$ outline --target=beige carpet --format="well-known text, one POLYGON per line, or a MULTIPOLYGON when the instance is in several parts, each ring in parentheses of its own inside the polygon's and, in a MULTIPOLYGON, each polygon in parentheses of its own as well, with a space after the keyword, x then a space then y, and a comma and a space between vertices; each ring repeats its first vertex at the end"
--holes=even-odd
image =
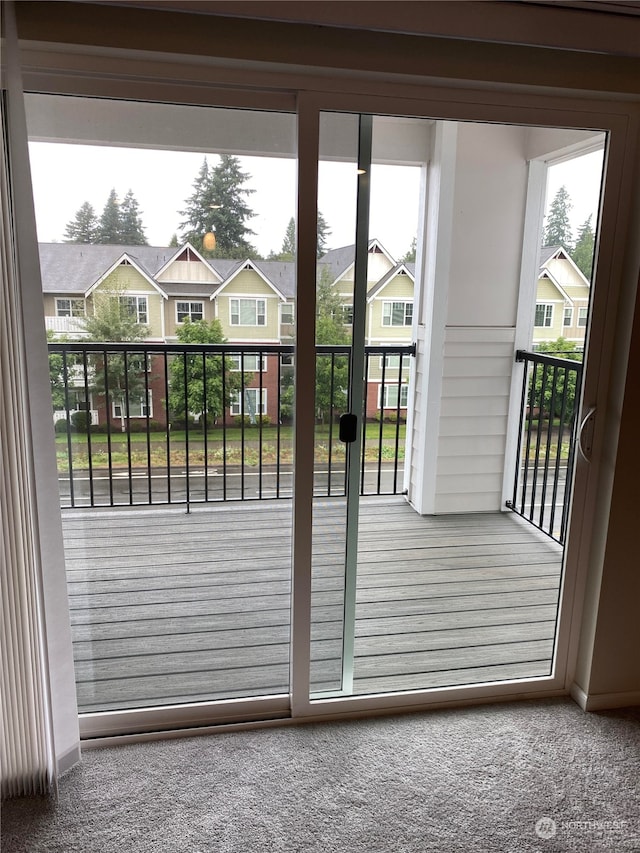
POLYGON ((569 700, 547 700, 433 712, 351 722, 318 724, 166 741, 84 752, 83 764, 62 780, 59 803, 38 799, 11 800, 2 807, 2 853, 227 853, 273 853, 279 851, 330 853, 412 853, 420 851, 503 851, 510 853, 570 851, 640 851, 640 709, 585 714, 569 700))

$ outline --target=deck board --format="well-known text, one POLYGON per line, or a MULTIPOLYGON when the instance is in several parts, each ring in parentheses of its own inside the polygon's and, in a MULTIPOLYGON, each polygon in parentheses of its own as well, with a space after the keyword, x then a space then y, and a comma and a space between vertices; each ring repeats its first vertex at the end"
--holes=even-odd
MULTIPOLYGON (((288 692, 290 614, 291 504, 274 501, 201 506, 190 513, 165 507, 101 510, 68 510, 62 513, 79 706, 85 712, 288 692)), ((561 548, 515 516, 500 513, 420 518, 401 498, 361 500, 354 692, 363 693, 424 688, 549 674, 552 654, 561 566, 561 548)), ((312 687, 319 692, 339 689, 344 575, 344 500, 321 499, 314 504, 312 603, 312 687)))

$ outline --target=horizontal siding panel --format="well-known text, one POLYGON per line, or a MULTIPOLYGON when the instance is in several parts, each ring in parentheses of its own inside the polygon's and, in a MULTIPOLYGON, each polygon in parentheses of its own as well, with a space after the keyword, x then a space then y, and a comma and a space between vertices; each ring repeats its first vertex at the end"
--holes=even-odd
POLYGON ((440 438, 439 445, 443 436, 465 436, 481 438, 485 436, 506 436, 507 416, 499 416, 471 418, 445 417, 441 418, 440 438))
POLYGON ((484 342, 466 341, 447 341, 445 347, 446 356, 454 358, 463 357, 479 358, 490 357, 506 358, 511 360, 515 359, 514 341, 502 342, 488 341, 484 342))
POLYGON ((505 443, 505 438, 501 433, 496 435, 458 436, 442 436, 439 443, 440 457, 455 456, 472 456, 477 454, 500 455, 504 455, 505 443))
POLYGON ((473 342, 482 343, 487 342, 491 343, 498 342, 513 342, 515 339, 515 329, 512 327, 464 327, 448 326, 445 333, 447 345, 451 342, 473 342))
POLYGON ((500 493, 502 488, 502 472, 495 474, 473 474, 469 473, 445 475, 438 475, 436 479, 437 487, 437 491, 438 495, 453 494, 481 493, 486 492, 500 493))
POLYGON ((498 398, 490 397, 472 397, 468 398, 456 397, 452 397, 442 400, 441 413, 443 417, 454 417, 459 416, 464 417, 495 416, 497 410, 503 413, 507 412, 508 404, 503 397, 498 398))
POLYGON ((501 510, 501 493, 492 493, 483 492, 479 493, 457 494, 438 494, 435 503, 435 513, 447 514, 495 512, 501 510))
POLYGON ((511 377, 513 359, 510 353, 508 357, 486 357, 481 354, 463 357, 453 357, 447 352, 444 365, 444 378, 474 377, 511 377))
POLYGON ((485 396, 508 397, 510 390, 510 376, 499 376, 497 377, 448 377, 443 382, 442 397, 458 397, 485 396))
POLYGON ((502 472, 504 461, 504 454, 489 455, 483 454, 484 455, 460 456, 440 456, 438 467, 438 475, 441 476, 463 474, 463 475, 482 474, 496 474, 502 476, 502 472))

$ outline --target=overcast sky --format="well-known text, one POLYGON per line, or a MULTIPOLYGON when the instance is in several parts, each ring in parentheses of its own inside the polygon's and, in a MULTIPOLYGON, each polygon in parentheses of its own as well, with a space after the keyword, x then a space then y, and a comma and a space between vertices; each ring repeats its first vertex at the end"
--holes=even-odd
MULTIPOLYGON (((53 143, 31 143, 30 147, 38 236, 41 242, 62 242, 65 228, 83 202, 89 201, 99 216, 111 189, 115 188, 120 200, 130 188, 139 202, 147 239, 151 245, 167 245, 183 218, 180 214, 203 160, 203 154, 53 143)), ((296 165, 294 160, 244 157, 241 165, 251 176, 246 186, 256 191, 247 199, 256 216, 247 223, 257 233, 250 240, 263 255, 280 250, 288 222, 295 212, 296 165)), ((370 236, 377 237, 395 257, 401 257, 409 248, 417 228, 419 196, 419 170, 413 167, 391 166, 373 166, 370 236)), ((355 168, 353 164, 321 162, 319 176, 319 207, 331 229, 327 244, 332 249, 353 243, 355 231, 355 168)), ((561 184, 566 184, 573 204, 571 217, 574 233, 591 213, 595 224, 603 153, 597 152, 551 168, 548 181, 547 205, 561 184)), ((208 158, 212 166, 217 162, 216 154, 208 158)))

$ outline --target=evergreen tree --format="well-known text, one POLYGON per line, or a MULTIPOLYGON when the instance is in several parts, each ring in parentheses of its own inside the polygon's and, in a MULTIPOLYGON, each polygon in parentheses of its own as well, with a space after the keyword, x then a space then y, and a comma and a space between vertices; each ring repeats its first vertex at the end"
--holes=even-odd
POLYGON ((121 244, 121 219, 120 208, 115 189, 111 189, 108 198, 99 221, 97 238, 95 242, 102 244, 121 244))
POLYGON ((416 258, 417 244, 417 240, 415 236, 412 240, 410 247, 402 259, 403 263, 415 263, 416 258))
POLYGON ((321 211, 318 211, 317 218, 317 258, 321 258, 327 251, 327 239, 331 232, 331 231, 321 211))
POLYGON ((90 203, 85 201, 78 210, 75 215, 74 219, 67 223, 64 235, 64 241, 72 243, 83 243, 88 244, 96 242, 98 225, 97 218, 94 209, 90 203))
POLYGON ((280 255, 278 257, 279 260, 286 261, 293 261, 296 254, 296 237, 295 220, 292 216, 288 224, 282 246, 280 255))
POLYGON ((242 171, 240 161, 236 156, 222 154, 217 166, 211 169, 205 158, 193 186, 194 191, 186 201, 186 207, 180 213, 185 219, 180 226, 184 240, 188 240, 202 254, 209 257, 238 258, 256 257, 256 251, 246 238, 254 233, 245 222, 254 215, 245 198, 255 191, 244 186, 250 175, 242 171), (209 232, 215 232, 216 247, 212 252, 203 249, 203 236, 209 232))
POLYGON ((568 191, 564 185, 558 189, 551 205, 546 221, 543 238, 543 246, 561 246, 570 252, 572 247, 572 235, 569 217, 572 206, 568 191))
POLYGON ((119 214, 120 216, 120 229, 119 242, 124 245, 148 245, 141 219, 139 204, 130 188, 120 206, 119 214))
POLYGON ((171 238, 168 244, 169 247, 176 248, 179 246, 178 238, 176 233, 174 233, 171 238))
POLYGON ((576 244, 571 256, 573 260, 587 279, 591 282, 595 244, 595 236, 591 224, 591 214, 579 229, 576 244))

